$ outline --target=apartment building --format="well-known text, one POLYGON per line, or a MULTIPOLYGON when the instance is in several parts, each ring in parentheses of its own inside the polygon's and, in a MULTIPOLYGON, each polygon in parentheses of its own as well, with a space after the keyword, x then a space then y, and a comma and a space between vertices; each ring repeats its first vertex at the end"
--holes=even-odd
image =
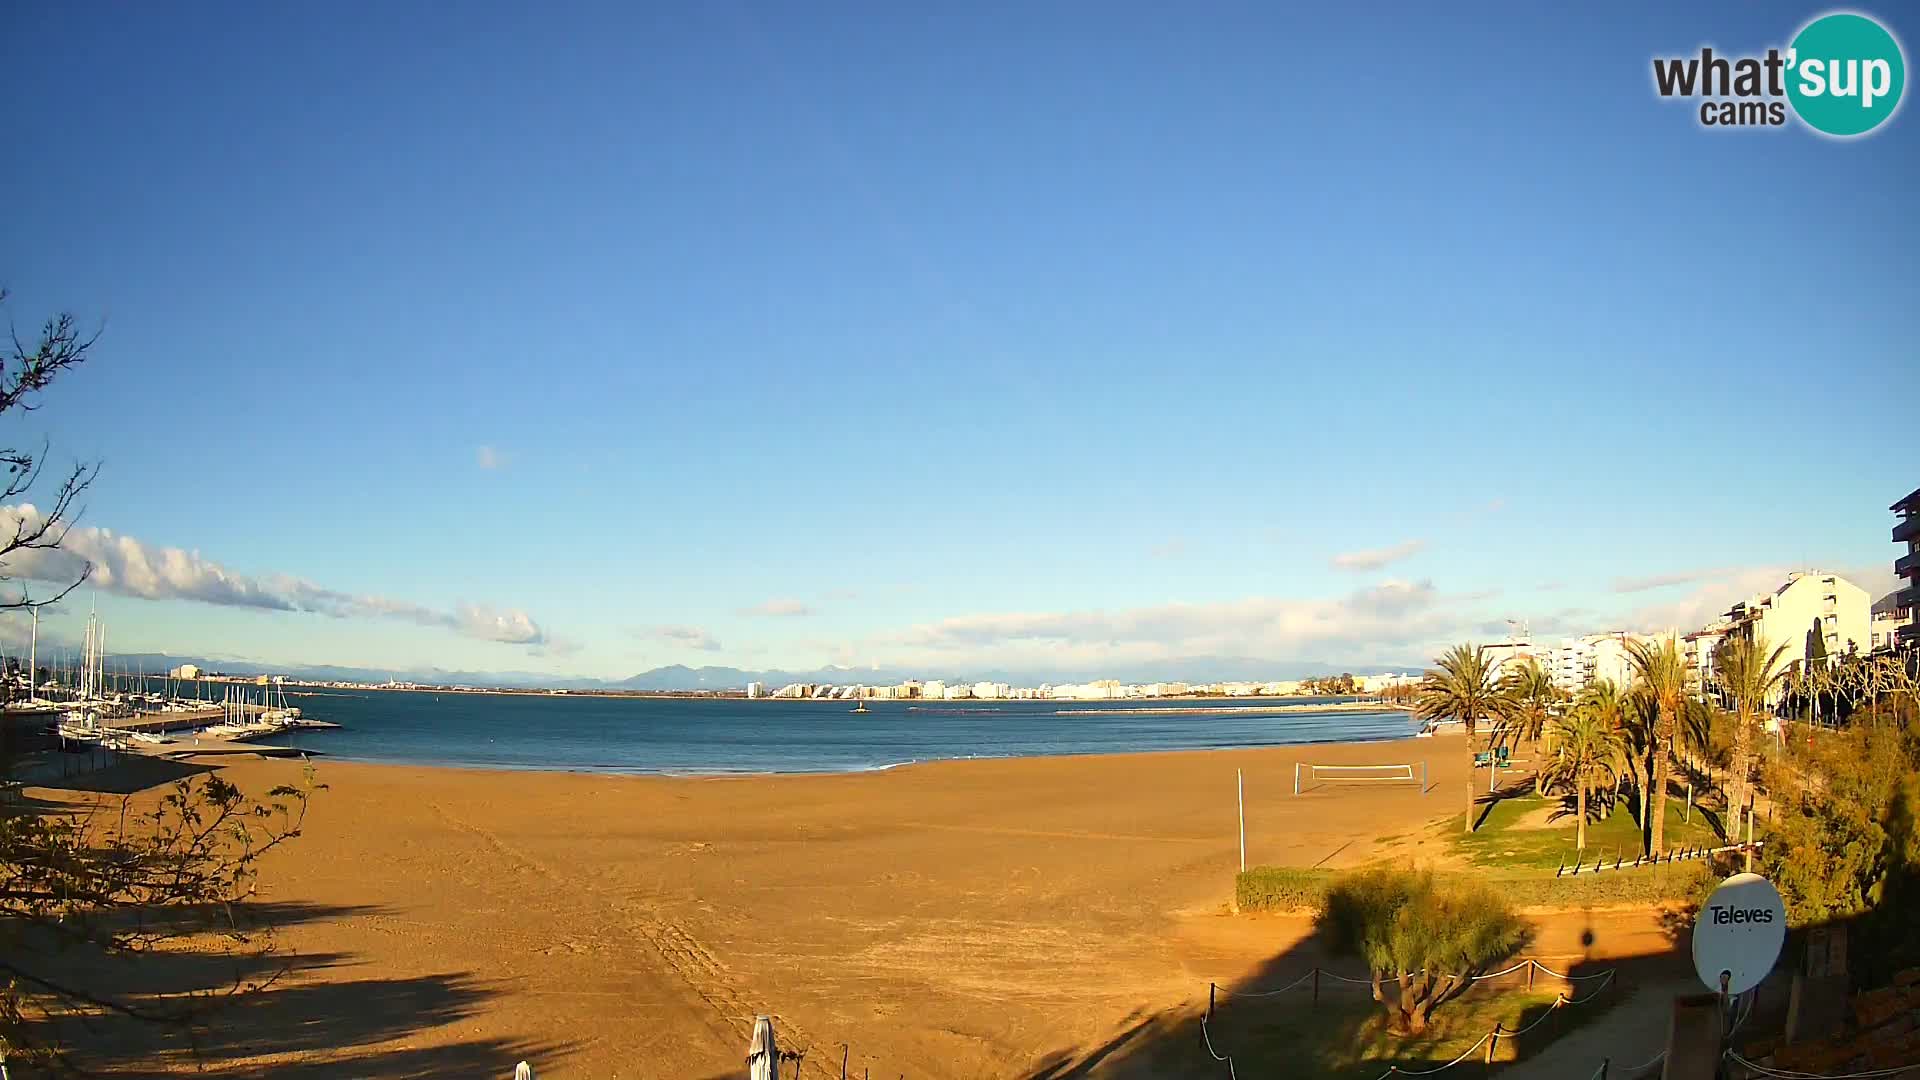
POLYGON ((1920 648, 1920 488, 1889 507, 1900 518, 1892 531, 1892 542, 1906 545, 1907 551, 1894 564, 1894 575, 1905 582, 1893 595, 1895 613, 1905 613, 1906 624, 1896 631, 1896 644, 1902 648, 1920 648))

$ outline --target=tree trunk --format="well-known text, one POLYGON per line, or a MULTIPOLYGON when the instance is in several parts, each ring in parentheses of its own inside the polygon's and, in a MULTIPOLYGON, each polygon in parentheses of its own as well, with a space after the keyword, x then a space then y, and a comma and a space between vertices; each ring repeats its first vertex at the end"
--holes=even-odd
POLYGON ((1735 724, 1733 754, 1727 787, 1728 807, 1730 811, 1745 805, 1746 791, 1751 775, 1750 746, 1751 739, 1750 730, 1751 718, 1746 715, 1745 710, 1738 710, 1735 714, 1735 724))
POLYGON ((1584 852, 1587 828, 1587 786, 1582 780, 1577 786, 1576 804, 1577 808, 1577 851, 1584 852))
POLYGON ((1474 776, 1474 758, 1473 739, 1470 732, 1466 741, 1469 766, 1465 781, 1466 791, 1466 814, 1464 832, 1470 834, 1475 830, 1474 814, 1475 796, 1473 774, 1474 776))
POLYGON ((1651 799, 1649 809, 1651 823, 1649 829, 1648 853, 1655 855, 1664 853, 1664 831, 1667 796, 1668 764, 1670 739, 1673 717, 1671 711, 1662 708, 1660 716, 1661 733, 1657 739, 1654 754, 1651 799))

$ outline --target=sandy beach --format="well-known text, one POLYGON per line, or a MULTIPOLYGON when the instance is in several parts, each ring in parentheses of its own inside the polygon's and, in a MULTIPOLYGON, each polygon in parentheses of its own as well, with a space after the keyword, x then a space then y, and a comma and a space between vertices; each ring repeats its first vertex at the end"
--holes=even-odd
MULTIPOLYGON (((1235 769, 1245 771, 1248 862, 1341 866, 1400 851, 1458 807, 1466 763, 1454 738, 1396 743, 935 763, 877 773, 698 780, 321 763, 306 835, 263 867, 263 897, 287 913, 276 936, 292 969, 265 997, 223 1022, 219 1061, 244 1060, 286 1075, 505 1075, 524 1056, 546 1077, 713 1077, 738 1075, 753 1016, 767 1012, 824 1076, 850 1043, 853 1074, 961 1077, 1136 1075, 1120 1068, 1069 1073, 1119 1034, 1205 999, 1207 982, 1246 979, 1308 934, 1306 919, 1229 915, 1237 853, 1235 769), (1432 785, 1363 784, 1292 795, 1294 762, 1353 764, 1427 759, 1432 785)), ((299 777, 298 762, 229 763, 222 774, 251 793, 299 777)), ((1640 930, 1617 924, 1603 948, 1646 951, 1640 930)), ((1584 946, 1547 935, 1534 955, 1577 954, 1584 946)))

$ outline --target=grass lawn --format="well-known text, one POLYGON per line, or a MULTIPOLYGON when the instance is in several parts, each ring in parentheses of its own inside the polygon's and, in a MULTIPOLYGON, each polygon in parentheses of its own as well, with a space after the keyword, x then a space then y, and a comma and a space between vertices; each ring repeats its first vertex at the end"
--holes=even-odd
MULTIPOLYGON (((1553 991, 1501 990, 1478 988, 1441 1006, 1432 1016, 1428 1031, 1417 1037, 1397 1037, 1386 1031, 1384 1010, 1360 993, 1345 993, 1313 1005, 1303 995, 1271 1000, 1249 999, 1231 1001, 1219 1010, 1211 1030, 1216 1049, 1233 1057, 1240 1076, 1282 1075, 1310 1080, 1375 1080, 1393 1064, 1405 1069, 1432 1068, 1452 1060, 1499 1023, 1509 1030, 1522 1027, 1540 1017, 1555 1001, 1553 991)), ((1494 1060, 1511 1061, 1530 1056, 1560 1034, 1603 1013, 1614 999, 1604 997, 1591 1003, 1568 1008, 1521 1039, 1499 1041, 1494 1060)), ((1484 1046, 1468 1059, 1477 1066, 1484 1061, 1484 1046)), ((1484 1065, 1470 1071, 1481 1076, 1484 1065)))
MULTIPOLYGON (((1575 862, 1576 826, 1571 809, 1553 818, 1546 827, 1526 827, 1526 823, 1538 824, 1543 809, 1563 807, 1566 799, 1526 795, 1505 799, 1492 806, 1474 834, 1463 834, 1461 815, 1455 815, 1446 826, 1457 851, 1478 865, 1550 870, 1575 862)), ((1641 853, 1641 830, 1624 805, 1611 816, 1588 821, 1586 859, 1619 855, 1630 859, 1641 853)), ((1666 841, 1671 846, 1717 846, 1723 843, 1699 808, 1695 807, 1688 822, 1683 799, 1668 799, 1666 841)))

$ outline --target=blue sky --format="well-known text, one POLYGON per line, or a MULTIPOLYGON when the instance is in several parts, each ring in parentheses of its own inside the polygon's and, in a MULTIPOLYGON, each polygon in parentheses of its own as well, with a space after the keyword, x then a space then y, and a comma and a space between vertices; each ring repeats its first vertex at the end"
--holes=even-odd
POLYGON ((96 356, 5 434, 105 464, 87 502, 88 550, 133 562, 97 594, 118 650, 197 652, 265 660, 624 675, 663 663, 1101 666, 1199 654, 1358 663, 1407 659, 1517 617, 1548 633, 1690 619, 1799 564, 1881 573, 1893 559, 1886 505, 1920 483, 1912 404, 1920 315, 1913 110, 1869 138, 1838 143, 1800 128, 1714 133, 1651 89, 1652 56, 1781 46, 1820 6, 1285 8, 1269 5, 722 5, 516 5, 9 9, 0 42, 11 166, 0 177, 0 276, 16 323, 64 308, 107 323, 96 356))

